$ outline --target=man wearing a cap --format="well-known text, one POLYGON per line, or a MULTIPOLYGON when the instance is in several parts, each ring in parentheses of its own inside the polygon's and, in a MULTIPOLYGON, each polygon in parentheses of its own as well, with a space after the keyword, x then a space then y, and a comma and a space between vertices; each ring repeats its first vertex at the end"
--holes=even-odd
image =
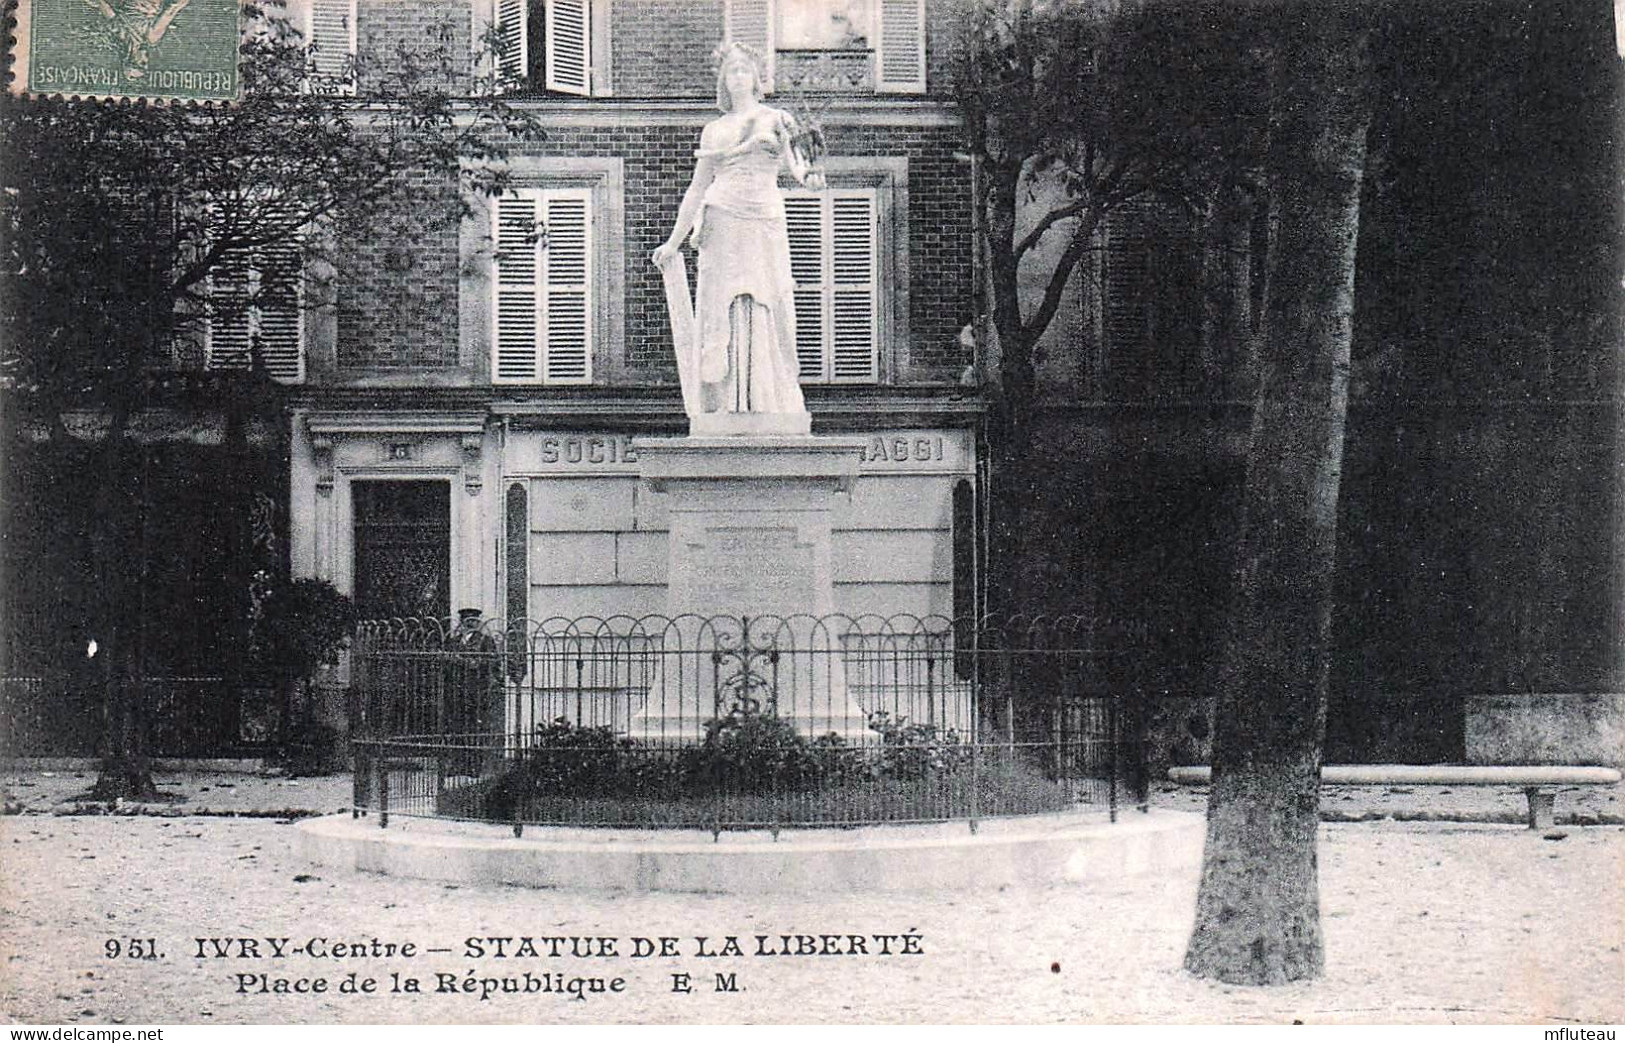
POLYGON ((446 717, 446 733, 457 737, 456 741, 472 749, 457 759, 462 774, 477 774, 486 758, 473 751, 472 747, 499 748, 503 729, 503 701, 496 641, 483 629, 482 611, 477 608, 463 608, 458 612, 459 622, 448 643, 453 656, 447 696, 451 700, 446 717))

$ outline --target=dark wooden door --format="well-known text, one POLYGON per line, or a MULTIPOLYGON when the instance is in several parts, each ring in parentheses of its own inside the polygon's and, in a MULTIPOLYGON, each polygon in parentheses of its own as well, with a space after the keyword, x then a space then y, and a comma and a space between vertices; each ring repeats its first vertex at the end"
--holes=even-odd
POLYGON ((447 618, 450 614, 450 483, 441 481, 388 481, 352 482, 354 518, 355 605, 360 618, 447 618))

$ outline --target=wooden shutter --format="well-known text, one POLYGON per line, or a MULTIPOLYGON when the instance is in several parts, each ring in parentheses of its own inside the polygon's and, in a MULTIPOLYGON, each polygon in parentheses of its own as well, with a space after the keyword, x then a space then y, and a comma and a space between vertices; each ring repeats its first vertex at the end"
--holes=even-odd
POLYGON ((876 66, 876 89, 881 92, 904 93, 923 93, 926 88, 926 61, 924 0, 879 0, 876 66))
POLYGON ((539 326, 541 278, 537 237, 541 220, 540 193, 530 190, 505 195, 497 199, 495 217, 495 340, 492 372, 495 383, 536 382, 540 377, 540 333, 539 326))
POLYGON ((831 189, 819 194, 799 192, 787 194, 785 201, 795 293, 797 353, 802 381, 869 384, 878 380, 878 303, 877 210, 874 190, 866 189, 831 189))
POLYGON ((300 26, 310 51, 309 81, 312 89, 319 92, 352 94, 355 90, 354 58, 356 53, 356 0, 302 0, 303 22, 300 26))
POLYGON ((831 380, 835 382, 874 382, 877 378, 877 293, 875 203, 872 190, 830 192, 831 228, 831 380))
POLYGON ((1201 232, 1189 213, 1179 206, 1141 198, 1108 214, 1103 308, 1106 376, 1110 393, 1127 397, 1184 397, 1198 392, 1201 379, 1202 317, 1201 232))
POLYGON ((498 198, 495 217, 496 258, 495 262, 493 382, 500 383, 588 383, 591 378, 592 312, 592 247, 591 194, 589 189, 520 189, 498 198), (545 243, 538 238, 538 223, 545 227, 545 243))
POLYGON ((302 265, 299 244, 290 242, 252 252, 230 251, 209 277, 210 302, 217 311, 208 324, 205 349, 206 368, 239 370, 251 368, 256 349, 268 375, 282 383, 296 383, 305 379, 300 291, 302 265))
POLYGON ((591 240, 590 191, 584 188, 548 192, 546 202, 547 248, 544 252, 546 333, 544 379, 550 383, 588 383, 591 376, 591 240))
POLYGON ((725 0, 724 38, 726 42, 738 42, 756 49, 765 59, 765 72, 764 93, 770 93, 773 89, 775 46, 775 21, 774 0, 725 0))
POLYGON ((1107 393, 1122 396, 1144 395, 1150 377, 1151 327, 1154 320, 1153 283, 1154 214, 1150 203, 1135 201, 1111 212, 1107 218, 1107 247, 1105 260, 1103 332, 1106 345, 1105 361, 1107 393))
POLYGON ((796 285, 795 294, 797 354, 801 380, 824 382, 829 378, 825 345, 829 323, 825 314, 825 281, 824 262, 826 238, 823 201, 819 196, 810 194, 787 195, 785 202, 792 270, 796 285))
POLYGON ((547 0, 545 25, 546 85, 548 89, 570 94, 588 95, 591 88, 591 45, 590 0, 547 0))
POLYGON ((205 351, 205 364, 207 369, 246 369, 250 366, 253 329, 252 311, 248 303, 252 293, 252 266, 247 255, 239 251, 225 253, 210 275, 208 292, 212 313, 208 324, 205 351))
POLYGON ((528 0, 494 0, 493 21, 498 51, 495 61, 496 80, 501 87, 512 87, 524 83, 529 76, 528 29, 528 0))
POLYGON ((260 293, 254 310, 256 342, 262 364, 273 379, 286 383, 303 381, 302 314, 300 303, 302 263, 301 249, 297 242, 285 242, 259 250, 255 271, 260 283, 260 293))

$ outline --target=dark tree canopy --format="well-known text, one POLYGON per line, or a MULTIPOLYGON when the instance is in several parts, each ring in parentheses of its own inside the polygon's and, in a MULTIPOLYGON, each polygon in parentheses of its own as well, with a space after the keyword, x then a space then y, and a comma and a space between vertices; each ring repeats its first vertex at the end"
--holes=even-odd
MULTIPOLYGON (((532 118, 506 104, 467 45, 446 30, 389 54, 359 55, 339 72, 316 56, 275 1, 242 6, 241 103, 213 108, 0 96, 0 385, 9 417, 48 425, 55 466, 94 477, 94 502, 83 505, 89 576, 97 593, 89 626, 101 646, 107 752, 97 792, 107 797, 154 792, 143 752, 146 729, 144 595, 163 552, 151 545, 151 451, 132 437, 133 420, 169 397, 166 372, 220 368, 204 406, 225 414, 223 468, 242 475, 251 457, 244 434, 249 413, 276 414, 280 400, 264 377, 268 335, 297 328, 299 311, 331 302, 342 242, 368 238, 411 248, 424 229, 444 227, 471 212, 474 197, 504 188, 506 151, 512 143, 541 136, 532 118), (64 418, 70 408, 101 416, 100 432, 84 442, 68 435, 64 418), (206 329, 229 347, 226 357, 205 359, 201 348, 206 329), (274 310, 280 327, 257 318, 274 310)), ((220 564, 233 604, 224 623, 245 644, 249 584, 248 484, 242 482, 220 564)), ((228 672, 244 669, 236 656, 223 665, 228 672)))
POLYGON ((1058 311, 1068 280, 1083 257, 1098 245, 1096 233, 1108 213, 1150 196, 1195 210, 1207 209, 1215 192, 1252 184, 1263 143, 1267 69, 1252 16, 1227 5, 1130 0, 1124 3, 985 0, 970 16, 955 79, 968 149, 980 164, 976 202, 987 238, 991 314, 1002 354, 999 378, 1007 392, 1007 410, 1030 410, 1034 384, 1032 348, 1058 311), (1041 279, 1043 292, 1023 301, 1017 272, 1041 242, 1058 236, 1066 245, 1041 279))
POLYGON ((175 338, 262 301, 321 303, 330 297, 332 236, 410 238, 412 232, 464 214, 471 195, 501 190, 506 143, 538 133, 531 119, 480 88, 468 53, 445 36, 393 54, 358 57, 341 78, 316 85, 311 74, 313 53, 277 4, 246 5, 241 58, 243 100, 236 105, 205 107, 4 96, 0 100, 0 172, 5 291, 0 297, 0 325, 8 334, 0 371, 6 390, 36 393, 57 401, 108 401, 129 386, 129 373, 161 359, 175 338), (225 275, 234 292, 210 292, 225 275), (239 275, 251 263, 252 281, 239 275))

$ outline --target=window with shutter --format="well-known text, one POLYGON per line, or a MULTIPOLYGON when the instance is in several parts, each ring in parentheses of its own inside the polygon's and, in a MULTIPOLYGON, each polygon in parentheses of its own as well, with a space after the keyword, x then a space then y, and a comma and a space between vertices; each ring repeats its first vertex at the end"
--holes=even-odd
POLYGON ((494 0, 492 19, 496 45, 495 70, 498 83, 505 87, 523 84, 529 77, 528 22, 528 0, 494 0))
POLYGON ((591 189, 579 188, 525 188, 512 191, 496 200, 495 215, 493 382, 498 383, 585 384, 592 379, 592 280, 593 258, 591 189))
POLYGON ((290 16, 303 35, 309 53, 308 86, 312 92, 334 94, 353 94, 355 89, 356 17, 356 0, 290 0, 289 10, 290 16))
POLYGON ((764 92, 773 91, 775 47, 775 23, 774 0, 725 0, 724 36, 727 42, 736 42, 752 47, 764 57, 766 63, 764 92))
POLYGON ((247 370, 257 358, 269 376, 283 383, 298 383, 304 379, 303 327, 300 298, 301 282, 301 258, 298 243, 288 242, 246 251, 231 251, 210 275, 209 290, 212 314, 205 335, 205 367, 217 370, 247 370))
POLYGON ((1104 268, 1102 329, 1105 345, 1105 393, 1130 398, 1188 395, 1199 368, 1201 323, 1200 240, 1187 215, 1177 207, 1141 199, 1113 212, 1107 217, 1104 268))
POLYGON ((926 33, 924 0, 728 0, 729 36, 763 49, 773 59, 776 79, 786 88, 851 93, 923 93, 926 88, 926 33))
POLYGON ((787 193, 785 203, 795 290, 797 351, 803 383, 872 383, 878 381, 878 331, 879 295, 877 202, 873 188, 831 189, 815 194, 798 190, 787 193))
POLYGON ((882 92, 905 93, 924 93, 926 85, 925 24, 924 0, 879 0, 879 26, 877 34, 876 73, 876 89, 882 92))
POLYGON ((589 0, 548 0, 546 7, 545 34, 546 64, 546 85, 548 89, 571 94, 586 95, 591 92, 590 67, 591 16, 589 0))
POLYGON ((475 0, 475 49, 482 73, 493 77, 497 91, 544 90, 579 96, 609 96, 612 88, 609 31, 611 0, 475 0))
POLYGON ((1143 391, 1146 377, 1151 305, 1148 295, 1151 288, 1150 214, 1140 204, 1131 204, 1108 215, 1106 234, 1107 247, 1103 277, 1103 315, 1102 330, 1105 343, 1105 383, 1111 396, 1135 395, 1143 391))

